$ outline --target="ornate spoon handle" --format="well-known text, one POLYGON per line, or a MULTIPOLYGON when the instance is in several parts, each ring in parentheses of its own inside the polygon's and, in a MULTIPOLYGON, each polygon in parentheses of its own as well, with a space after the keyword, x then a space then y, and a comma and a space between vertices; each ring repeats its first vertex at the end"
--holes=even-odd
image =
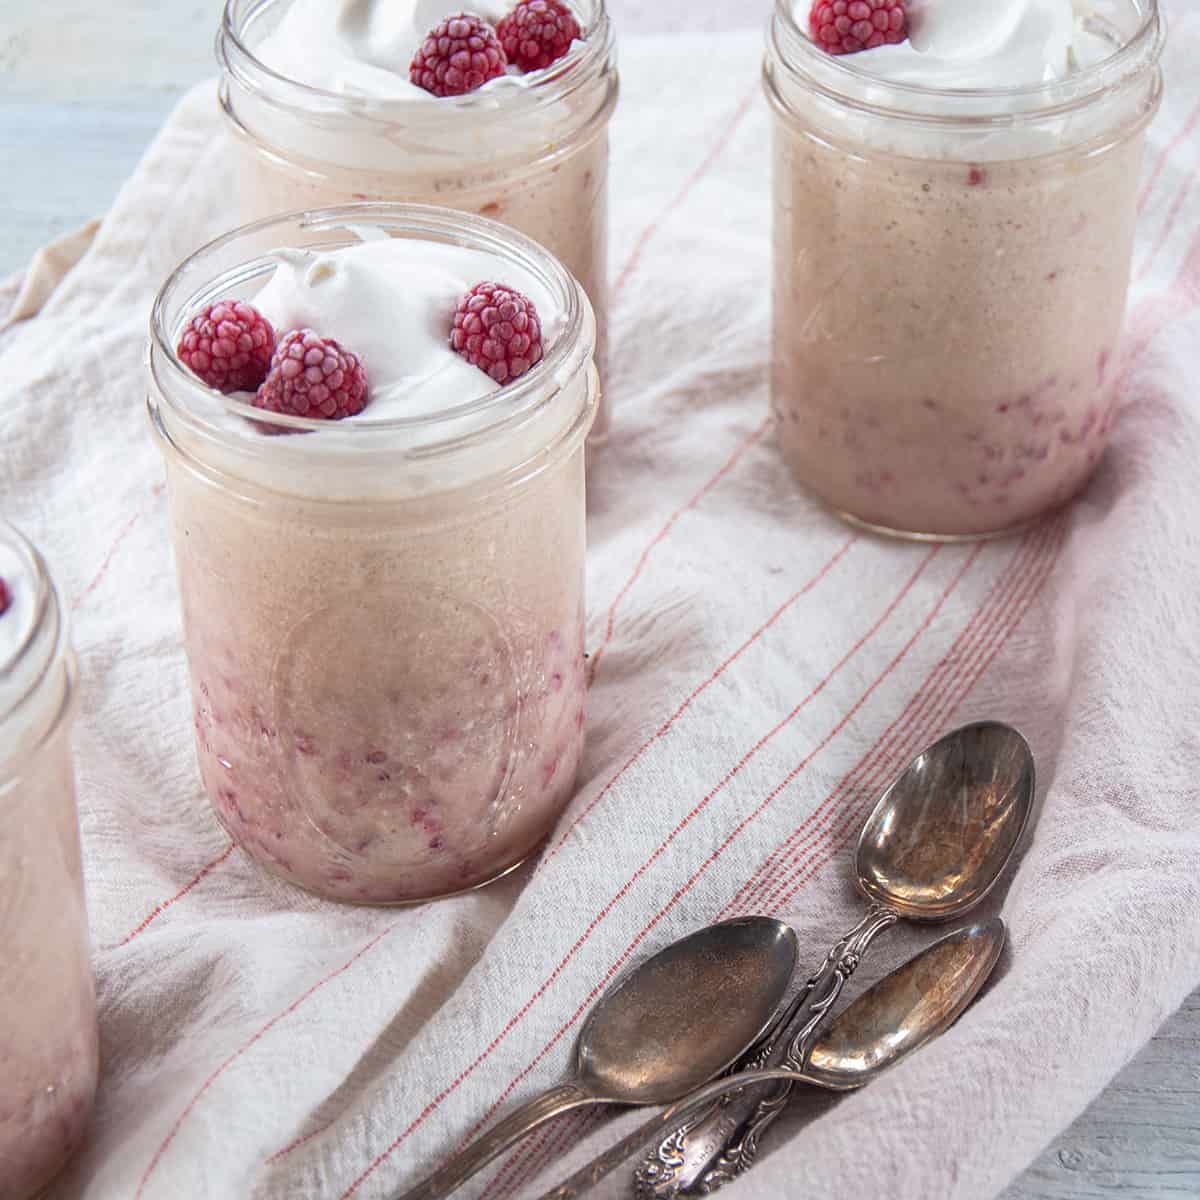
POLYGON ((621 1165, 649 1141, 693 1114, 696 1110, 708 1107, 715 1098, 756 1085, 785 1081, 790 1083, 807 1081, 804 1074, 781 1068, 774 1068, 739 1073, 721 1078, 708 1084, 678 1101, 644 1123, 611 1148, 600 1155, 565 1181, 542 1196, 539 1200, 575 1200, 621 1165))
POLYGON ((604 1102, 578 1085, 568 1084, 550 1090, 515 1111, 491 1130, 456 1154, 438 1170, 400 1196, 398 1200, 441 1200, 496 1157, 536 1128, 561 1114, 586 1105, 604 1102))
MULTIPOLYGON (((794 1080, 781 1085, 749 1087, 714 1104, 675 1128, 643 1161, 634 1179, 636 1200, 665 1200, 685 1192, 710 1193, 748 1169, 755 1159, 761 1135, 786 1106, 794 1080)), ((793 1072, 803 1072, 809 1053, 845 983, 876 936, 899 919, 898 913, 874 904, 862 921, 833 947, 821 968, 797 995, 776 1028, 738 1065, 741 1070, 782 1067, 793 1072)))

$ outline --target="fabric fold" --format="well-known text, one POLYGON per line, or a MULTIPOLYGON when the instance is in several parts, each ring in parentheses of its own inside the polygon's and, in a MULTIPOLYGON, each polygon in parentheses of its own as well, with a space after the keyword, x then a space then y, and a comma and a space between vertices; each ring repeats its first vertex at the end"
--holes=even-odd
MULTIPOLYGON (((1015 538, 937 547, 884 542, 850 532, 802 496, 775 452, 766 396, 770 291, 769 113, 758 93, 760 34, 627 38, 622 47, 623 96, 612 129, 614 435, 591 474, 588 643, 594 659, 586 750, 577 796, 539 860, 488 890, 411 910, 350 909, 321 902, 263 874, 217 827, 198 781, 161 465, 145 422, 144 340, 154 293, 182 256, 228 227, 232 189, 211 82, 180 104, 76 264, 0 339, 0 397, 6 417, 0 480, 4 512, 45 550, 71 610, 83 684, 76 759, 105 1063, 93 1140, 50 1193, 57 1198, 389 1197, 509 1108, 563 1078, 581 1021, 600 991, 627 966, 701 924, 740 912, 776 913, 795 925, 808 967, 862 912, 849 880, 854 836, 882 787, 929 741, 968 719, 1007 719, 1027 733, 1038 759, 1040 819, 1011 878, 988 904, 1008 921, 1011 943, 995 983, 949 1033, 859 1094, 836 1101, 806 1094, 769 1138, 761 1164, 728 1195, 903 1195, 972 1200, 997 1194, 1086 1106, 1200 980, 1196 727, 1200 672, 1194 604, 1200 570, 1194 463, 1200 459, 1200 418, 1190 386, 1200 361, 1200 211, 1187 201, 1196 168, 1181 132, 1200 99, 1200 31, 1177 0, 1166 103, 1151 131, 1135 281, 1122 368, 1122 416, 1098 476, 1074 506, 1015 538)), ((535 1195, 638 1119, 571 1116, 537 1134, 463 1193, 495 1200, 535 1195)), ((903 928, 887 935, 853 981, 853 993, 931 940, 932 930, 903 928)), ((627 1174, 596 1194, 626 1195, 627 1174)))

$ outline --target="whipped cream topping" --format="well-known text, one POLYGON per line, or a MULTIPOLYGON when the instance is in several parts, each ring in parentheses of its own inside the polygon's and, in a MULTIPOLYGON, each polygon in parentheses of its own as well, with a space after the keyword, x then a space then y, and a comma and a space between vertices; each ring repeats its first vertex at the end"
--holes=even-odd
POLYGON ((60 708, 68 676, 62 658, 55 669, 61 626, 52 594, 46 593, 47 583, 39 564, 18 534, 0 520, 0 573, 10 592, 10 605, 0 616, 0 775, 4 774, 10 756, 27 744, 30 736, 44 730, 60 708))
POLYGON ((494 281, 522 292, 535 304, 541 324, 544 350, 549 351, 563 327, 564 315, 555 308, 551 296, 532 274, 506 260, 483 251, 432 241, 389 237, 376 229, 359 229, 360 244, 329 251, 284 250, 272 276, 252 302, 270 321, 278 336, 304 326, 336 340, 361 358, 368 377, 369 401, 362 413, 348 421, 380 421, 432 414, 465 404, 501 389, 484 371, 466 362, 448 344, 455 308, 462 296, 480 281, 494 281))
POLYGON ((0 616, 0 673, 10 670, 28 639, 34 623, 38 579, 30 574, 29 565, 21 554, 12 546, 0 541, 0 577, 7 585, 10 598, 9 606, 0 616))
POLYGON ((852 56, 853 67, 882 80, 940 89, 998 89, 1031 86, 1063 79, 1110 56, 1114 48, 1106 39, 1087 30, 1085 23, 1092 10, 1090 0, 907 0, 910 38, 901 44, 881 46, 852 56))
MULTIPOLYGON (((438 98, 409 82, 410 60, 429 32, 451 14, 468 10, 495 26, 513 6, 513 0, 292 0, 278 27, 255 48, 255 56, 271 70, 292 80, 338 94, 385 100, 407 100, 436 103, 438 98)), ((478 92, 492 94, 513 88, 524 88, 542 73, 523 74, 511 65, 507 75, 488 81, 478 92)))

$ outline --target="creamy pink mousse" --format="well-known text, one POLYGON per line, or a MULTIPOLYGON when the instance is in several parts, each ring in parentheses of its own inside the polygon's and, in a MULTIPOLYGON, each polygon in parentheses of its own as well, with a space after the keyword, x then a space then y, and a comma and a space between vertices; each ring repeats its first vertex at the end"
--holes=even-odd
MULTIPOLYGON (((584 738, 583 588, 584 512, 582 448, 490 493, 464 477, 390 500, 387 492, 430 466, 399 451, 389 457, 387 428, 373 430, 379 476, 355 475, 352 488, 340 453, 321 449, 344 427, 443 411, 494 394, 500 386, 449 348, 456 301, 482 279, 496 279, 534 300, 549 355, 563 327, 549 293, 503 258, 441 244, 386 238, 323 254, 287 252, 272 281, 252 299, 279 333, 303 323, 361 353, 371 395, 362 413, 301 436, 261 436, 263 486, 213 480, 184 468, 171 470, 171 514, 192 682, 200 772, 219 819, 237 842, 281 876, 333 899, 396 904, 449 894, 486 882, 520 862, 546 837, 571 795, 584 738), (306 455, 301 466, 285 464, 287 454, 306 455)), ((498 445, 479 458, 486 478, 513 451, 498 445)), ((547 378, 546 385, 570 407, 572 386, 547 378)))
POLYGON ((54 658, 53 630, 49 648, 37 631, 46 627, 35 598, 37 578, 0 528, 0 747, 0 809, 4 814, 4 831, 0 839, 0 1200, 31 1200, 58 1172, 86 1137, 98 1076, 98 1040, 68 729, 63 713, 65 667, 54 658))
POLYGON ((768 59, 768 78, 781 102, 775 142, 775 271, 772 397, 782 451, 798 479, 829 506, 854 519, 892 532, 943 537, 972 536, 1012 529, 1071 498, 1086 481, 1103 453, 1114 418, 1117 350, 1128 286, 1144 128, 1157 103, 1155 55, 1116 88, 1094 88, 1062 114, 1038 91, 1047 81, 1068 90, 1082 71, 1107 63, 1120 47, 1115 27, 1107 33, 1072 0, 926 0, 909 8, 913 39, 835 58, 801 39, 786 44, 797 68, 768 59), (848 98, 830 102, 819 85, 828 81, 848 98), (1017 89, 1011 96, 980 89, 1017 89))

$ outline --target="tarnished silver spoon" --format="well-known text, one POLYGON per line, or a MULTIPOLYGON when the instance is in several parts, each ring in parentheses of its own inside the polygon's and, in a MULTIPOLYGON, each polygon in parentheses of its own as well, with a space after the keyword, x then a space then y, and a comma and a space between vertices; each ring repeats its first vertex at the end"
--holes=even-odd
POLYGON ((887 975, 840 1013, 812 1048, 803 1072, 772 1068, 730 1075, 706 1086, 670 1106, 558 1186, 543 1195, 540 1200, 574 1200, 613 1171, 650 1141, 683 1122, 697 1109, 707 1109, 714 1098, 751 1085, 781 1080, 789 1084, 806 1083, 830 1090, 847 1091, 863 1087, 889 1067, 945 1031, 970 1004, 990 976, 1003 948, 1006 927, 998 917, 954 931, 887 975))
POLYGON ((769 917, 747 917, 708 926, 670 945, 634 969, 603 995, 586 1020, 576 1044, 575 1079, 530 1101, 455 1156, 428 1178, 402 1195, 401 1200, 436 1200, 449 1194, 488 1163, 533 1130, 562 1113, 594 1104, 651 1105, 671 1102, 724 1072, 775 1023, 796 966, 797 944, 793 929, 769 917))
MULTIPOLYGON (((778 1028, 737 1064, 739 1071, 773 1067, 804 1071, 805 1056, 849 977, 876 936, 901 919, 936 923, 961 916, 976 906, 1004 873, 1026 825, 1035 799, 1035 776, 1033 754, 1019 731, 999 722, 969 724, 941 738, 917 756, 884 792, 862 830, 856 852, 857 885, 872 905, 863 921, 833 948, 821 969, 798 994, 778 1028)), ((639 1167, 634 1190, 638 1200, 664 1200, 684 1193, 707 1194, 747 1170, 754 1160, 762 1133, 786 1106, 791 1086, 750 1088, 694 1116, 687 1128, 677 1128, 639 1167)))

